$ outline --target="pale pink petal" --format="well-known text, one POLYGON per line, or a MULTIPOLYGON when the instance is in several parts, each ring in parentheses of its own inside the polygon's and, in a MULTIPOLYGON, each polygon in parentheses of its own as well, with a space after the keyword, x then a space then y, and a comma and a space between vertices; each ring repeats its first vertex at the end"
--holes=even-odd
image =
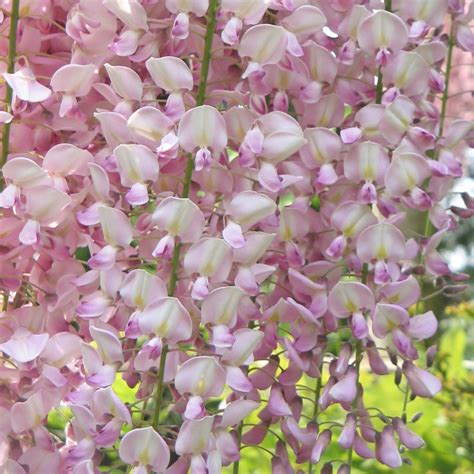
POLYGON ((44 392, 37 392, 32 395, 24 402, 16 402, 11 409, 11 419, 13 431, 16 433, 20 433, 28 430, 40 425, 48 413, 50 408, 46 402, 44 392))
POLYGON ((251 191, 244 191, 234 196, 228 208, 228 211, 233 220, 242 226, 246 229, 251 227, 263 219, 274 214, 276 210, 276 205, 274 201, 266 195, 251 191))
POLYGON ((71 197, 65 193, 55 188, 48 186, 42 185, 24 190, 24 194, 26 198, 26 211, 31 217, 42 225, 46 226, 55 227, 65 218, 65 211, 72 203, 71 197))
POLYGON ((389 49, 393 52, 398 51, 404 47, 408 40, 408 30, 405 24, 399 17, 394 14, 384 10, 379 10, 360 23, 357 37, 359 44, 364 51, 371 53, 377 49, 389 49))
POLYGON ((222 287, 211 291, 203 302, 201 309, 201 319, 203 324, 225 325, 231 329, 235 324, 237 319, 237 312, 243 293, 241 289, 236 287, 222 287))
POLYGON ((239 366, 245 364, 249 360, 253 358, 253 353, 254 351, 262 340, 264 335, 261 331, 244 328, 233 332, 236 339, 231 349, 227 349, 223 354, 222 361, 234 366, 239 366))
POLYGON ((373 325, 372 327, 375 335, 380 338, 384 337, 393 329, 406 325, 409 321, 409 315, 406 309, 396 305, 380 303, 376 305, 373 318, 373 325))
POLYGON ((388 222, 383 222, 369 227, 362 231, 357 240, 357 254, 363 262, 369 262, 373 260, 380 260, 393 261, 397 262, 405 257, 405 252, 406 240, 402 233, 398 228, 388 222))
POLYGON ((112 87, 116 93, 124 99, 135 100, 140 100, 143 92, 143 85, 137 73, 132 69, 122 66, 114 66, 107 63, 106 62, 105 67, 110 78, 112 87))
POLYGON ((233 15, 226 24, 221 34, 221 37, 224 43, 231 45, 233 45, 237 43, 239 39, 243 24, 241 19, 233 15))
POLYGON ((347 237, 355 238, 367 227, 376 223, 377 219, 368 206, 354 201, 346 201, 338 206, 331 215, 331 223, 334 227, 336 229, 340 231, 347 237))
POLYGON ((136 269, 127 274, 120 289, 120 294, 124 301, 128 306, 142 310, 148 305, 158 299, 167 296, 167 288, 163 281, 158 277, 145 270, 140 269, 136 269))
POLYGON ((68 364, 80 355, 80 346, 81 340, 79 336, 66 332, 59 332, 50 337, 41 355, 41 359, 53 366, 60 368, 68 364))
POLYGON ((13 334, 12 338, 0 345, 0 350, 15 360, 22 363, 30 362, 38 357, 46 346, 49 338, 48 334, 33 334, 24 328, 20 328, 13 334))
POLYGON ((194 420, 202 418, 206 413, 204 403, 200 396, 193 396, 189 398, 184 414, 184 418, 188 420, 194 420))
POLYGON ((223 230, 222 234, 225 241, 234 248, 242 248, 245 244, 245 239, 242 232, 242 228, 237 224, 231 220, 229 220, 226 226, 223 230))
POLYGON ((127 124, 130 129, 137 135, 145 138, 158 145, 164 137, 169 134, 174 125, 173 121, 157 108, 148 106, 145 106, 135 111, 129 118, 127 124))
POLYGON ((158 58, 151 58, 147 60, 146 67, 156 85, 168 92, 183 90, 193 90, 193 79, 191 71, 185 62, 180 58, 172 56, 165 56, 158 58))
POLYGON ((178 436, 176 440, 175 449, 176 453, 180 455, 187 454, 201 454, 206 448, 209 442, 214 418, 213 416, 208 416, 198 420, 187 420, 181 425, 178 436))
POLYGON ((426 90, 430 76, 429 67, 425 60, 416 52, 400 51, 391 59, 383 69, 384 80, 393 83, 396 88, 409 97, 415 96, 421 94, 426 90))
POLYGON ((417 302, 420 297, 421 292, 419 283, 415 278, 411 277, 405 280, 388 284, 381 289, 381 292, 386 302, 400 305, 406 308, 408 308, 417 302))
POLYGON ((170 461, 170 451, 166 443, 160 435, 151 427, 134 429, 126 434, 121 441, 119 448, 119 455, 121 460, 129 464, 133 464, 138 463, 151 466, 154 471, 158 473, 163 473, 166 469, 170 461))
POLYGON ((15 157, 4 164, 2 171, 3 176, 7 181, 11 181, 18 186, 25 187, 30 187, 42 184, 48 184, 48 177, 46 172, 37 164, 32 159, 20 157, 15 157))
POLYGON ((100 220, 103 234, 106 242, 111 245, 115 245, 123 247, 128 247, 133 237, 133 229, 127 216, 121 211, 117 209, 105 206, 99 207, 100 220))
POLYGON ((19 234, 19 240, 22 244, 27 245, 33 245, 38 242, 40 231, 40 224, 36 221, 29 218, 23 227, 19 234))
POLYGON ((404 362, 403 369, 411 389, 414 394, 421 397, 431 398, 441 390, 442 386, 440 380, 433 375, 426 371, 417 367, 412 362, 404 362))
POLYGON ((116 258, 118 252, 117 248, 111 245, 108 245, 104 247, 97 253, 88 260, 88 265, 92 268, 96 270, 108 270, 112 268, 115 264, 116 258))
POLYGON ((338 402, 343 403, 351 403, 355 398, 357 394, 357 375, 355 369, 352 367, 350 367, 344 376, 329 390, 329 394, 331 398, 338 402))
POLYGON ((107 309, 111 305, 111 300, 101 295, 94 297, 90 297, 85 300, 81 301, 80 305, 76 309, 76 313, 79 317, 88 319, 100 317, 107 309))
POLYGON ((85 173, 87 169, 86 164, 94 160, 91 153, 86 150, 81 149, 71 144, 65 143, 61 143, 49 149, 44 158, 42 165, 43 169, 44 169, 55 175, 62 176, 67 176, 71 174, 85 173))
POLYGON ((192 152, 197 148, 209 148, 214 152, 219 152, 223 150, 227 144, 227 138, 226 127, 224 119, 217 109, 208 105, 205 105, 188 110, 183 116, 178 127, 178 134, 180 146, 187 152, 192 152))
POLYGON ((9 73, 3 73, 3 77, 7 83, 12 89, 15 94, 19 99, 29 102, 42 102, 49 98, 51 94, 51 90, 36 81, 35 77, 31 70, 27 68, 23 68, 11 74, 9 73))
POLYGON ((9 113, 4 111, 0 111, 0 123, 10 123, 13 119, 13 115, 9 113))
POLYGON ((179 369, 175 379, 175 386, 179 393, 183 394, 188 393, 194 395, 198 395, 204 399, 220 396, 225 386, 225 374, 224 370, 214 357, 206 356, 197 356, 185 362, 179 369))
POLYGON ((93 326, 89 329, 91 335, 97 344, 97 350, 103 361, 107 364, 123 363, 124 358, 122 348, 120 341, 116 335, 110 331, 93 326))
POLYGON ((148 30, 147 20, 148 18, 145 8, 136 0, 104 0, 104 6, 131 29, 139 29, 148 30))
POLYGON ((271 390, 268 402, 268 409, 272 415, 277 416, 292 416, 292 411, 286 400, 284 399, 282 391, 280 386, 274 385, 271 390))
POLYGON ((160 230, 165 231, 174 236, 178 236, 183 242, 195 242, 201 237, 204 227, 205 221, 204 216, 201 211, 195 203, 189 199, 185 198, 169 197, 160 202, 153 214, 152 220, 160 230))
POLYGON ((385 426, 381 433, 377 433, 376 438, 376 457, 378 461, 392 468, 397 468, 402 466, 402 461, 395 439, 394 434, 394 430, 392 426, 385 426))
POLYGON ((416 186, 420 184, 431 175, 431 171, 427 162, 422 156, 414 153, 402 153, 394 156, 390 165, 387 170, 385 178, 385 185, 388 192, 392 197, 400 197, 407 191, 411 190, 416 186))
POLYGON ((235 341, 235 337, 227 326, 223 325, 217 326, 212 326, 212 346, 219 348, 223 348, 232 347, 235 341))
POLYGON ((240 57, 250 57, 252 61, 262 65, 278 63, 282 58, 286 50, 288 41, 285 29, 279 26, 263 24, 252 27, 245 32, 240 42, 238 52, 240 57))
POLYGON ((344 160, 344 174, 346 178, 356 183, 363 181, 375 181, 382 184, 385 174, 390 162, 386 150, 380 145, 376 143, 368 141, 364 141, 351 148, 350 152, 344 160))
POLYGON ((271 164, 266 162, 262 162, 258 174, 258 180, 262 187, 271 192, 279 192, 282 187, 281 179, 275 166, 271 164))
POLYGON ((149 200, 148 189, 146 185, 142 183, 136 183, 131 186, 130 190, 126 193, 125 197, 128 203, 133 206, 138 206, 146 204, 149 200))
POLYGON ((417 315, 411 318, 410 317, 408 332, 410 336, 416 339, 421 340, 427 339, 431 337, 436 333, 438 326, 438 322, 433 312, 431 311, 425 312, 427 313, 417 315))
POLYGON ((175 38, 181 40, 185 40, 189 35, 189 15, 181 11, 176 17, 173 24, 171 31, 171 35, 175 38))
POLYGON ((212 278, 215 282, 224 281, 229 274, 232 263, 232 254, 231 247, 222 239, 212 237, 208 237, 200 240, 191 246, 187 252, 184 259, 184 268, 188 274, 196 273, 206 277, 212 278))
POLYGON ((74 64, 68 64, 58 69, 53 75, 51 82, 51 86, 54 92, 60 92, 75 97, 80 97, 89 93, 93 83, 97 77, 97 70, 95 65, 91 64, 84 65, 74 64))
POLYGON ((159 166, 157 157, 150 149, 142 145, 130 144, 125 145, 120 145, 114 149, 114 154, 117 159, 117 163, 123 186, 132 186, 133 184, 148 181, 153 182, 157 180, 159 172, 159 166))
POLYGON ((206 148, 200 148, 197 152, 195 158, 195 169, 196 171, 200 171, 204 170, 209 171, 211 167, 212 161, 212 155, 210 151, 206 148))
POLYGON ((192 332, 192 323, 190 315, 186 309, 177 298, 171 297, 163 297, 155 300, 147 306, 139 315, 138 320, 141 331, 145 334, 152 333, 174 344, 180 341, 188 340, 192 332))
POLYGON ((284 18, 281 23, 285 28, 299 37, 304 37, 314 35, 326 25, 327 21, 325 16, 320 9, 312 5, 302 5, 289 15, 284 18))
POLYGON ((230 427, 238 425, 241 421, 260 406, 258 402, 251 400, 240 399, 233 402, 228 405, 225 409, 222 416, 222 420, 221 424, 225 427, 230 427))

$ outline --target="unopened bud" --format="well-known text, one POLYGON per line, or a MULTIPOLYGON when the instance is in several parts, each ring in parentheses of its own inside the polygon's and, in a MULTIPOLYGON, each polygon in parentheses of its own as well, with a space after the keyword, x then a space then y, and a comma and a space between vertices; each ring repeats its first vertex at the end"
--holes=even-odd
POLYGON ((426 273, 426 269, 424 265, 418 264, 420 265, 417 265, 407 268, 404 273, 409 274, 419 275, 423 275, 426 273))
POLYGON ((391 349, 389 348, 387 348, 387 350, 390 360, 391 361, 393 365, 397 365, 398 360, 397 357, 396 353, 391 349))
POLYGON ((395 371, 394 378, 394 382, 397 386, 400 385, 402 378, 402 372, 400 368, 398 366, 395 371))
POLYGON ((384 423, 389 424, 390 424, 391 420, 388 417, 381 413, 380 413, 377 415, 379 419, 381 419, 384 423))
POLYGON ((421 265, 416 265, 414 268, 414 274, 417 275, 424 275, 426 272, 426 268, 425 266, 420 264, 421 265))
POLYGON ((350 473, 350 469, 348 465, 344 463, 345 464, 341 464, 337 472, 337 474, 348 474, 350 473))
POLYGON ((454 281, 459 282, 468 280, 471 278, 469 274, 465 273, 454 273, 451 275, 451 279, 454 281))
POLYGON ((321 470, 321 474, 332 474, 333 472, 333 468, 331 463, 329 462, 324 464, 321 470))
POLYGON ((451 206, 450 209, 452 213, 464 219, 468 219, 474 216, 474 209, 466 209, 456 206, 451 206))
POLYGON ((464 192, 460 194, 465 204, 468 209, 474 209, 474 198, 470 196, 467 192, 464 192))
POLYGON ((431 367, 433 364, 436 357, 438 348, 437 347, 436 345, 433 345, 429 347, 426 353, 426 363, 427 367, 431 367))
POLYGON ((423 413, 421 412, 417 412, 416 414, 412 416, 411 421, 413 423, 417 422, 423 415, 423 413))
POLYGON ((412 463, 411 459, 407 458, 404 458, 403 456, 402 461, 403 463, 411 466, 412 464, 412 463))
POLYGON ((465 291, 468 287, 468 285, 448 285, 443 288, 443 294, 447 295, 447 296, 460 294, 461 293, 465 291))

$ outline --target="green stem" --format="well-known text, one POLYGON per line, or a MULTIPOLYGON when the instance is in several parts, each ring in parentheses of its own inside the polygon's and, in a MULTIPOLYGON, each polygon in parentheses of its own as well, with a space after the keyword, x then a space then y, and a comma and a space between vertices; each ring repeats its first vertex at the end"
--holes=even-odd
MULTIPOLYGON (((216 20, 217 0, 210 0, 208 12, 208 17, 200 78, 196 100, 196 107, 202 106, 205 102, 207 82, 211 58, 212 42, 215 28, 216 20)), ((164 385, 163 381, 166 358, 168 351, 168 346, 164 345, 161 353, 159 370, 157 378, 157 384, 155 396, 155 406, 152 425, 156 430, 159 425, 159 419, 163 396, 163 391, 164 385)), ((182 246, 180 242, 177 242, 174 247, 171 265, 171 272, 168 291, 170 296, 174 296, 176 287, 180 256, 182 246)), ((189 194, 194 163, 192 155, 189 155, 187 159, 183 188, 181 195, 182 198, 187 198, 189 194)))
MULTIPOLYGON (((237 433, 237 442, 239 449, 240 452, 241 450, 240 446, 241 444, 242 435, 243 427, 243 423, 242 421, 239 425, 237 433)), ((233 467, 233 474, 238 474, 239 470, 240 457, 238 460, 234 462, 233 467)))
MULTIPOLYGON (((10 24, 8 53, 7 64, 7 73, 14 73, 16 56, 16 47, 17 29, 19 17, 19 0, 13 0, 11 9, 10 24)), ((0 160, 0 167, 2 167, 6 162, 8 155, 11 123, 5 123, 3 128, 2 141, 2 150, 0 160)), ((12 112, 12 104, 13 90, 5 81, 5 112, 12 112)), ((3 176, 0 183, 0 188, 3 187, 3 176)))
POLYGON ((376 96, 375 103, 377 104, 381 104, 382 97, 383 93, 383 77, 381 69, 381 66, 379 66, 378 71, 377 79, 376 92, 376 96))
POLYGON ((152 424, 153 427, 156 431, 158 428, 160 419, 160 412, 162 403, 163 395, 163 382, 166 358, 168 351, 168 346, 164 345, 161 353, 160 358, 159 370, 157 380, 157 386, 155 396, 155 407, 153 415, 152 424))
MULTIPOLYGON (((322 387, 322 374, 323 366, 321 363, 320 370, 320 377, 317 378, 315 390, 315 402, 313 407, 313 411, 312 420, 316 422, 319 412, 319 406, 318 402, 319 400, 322 387)), ((309 463, 308 470, 308 474, 313 474, 313 465, 310 460, 309 463)))
MULTIPOLYGON (((455 43, 454 36, 454 22, 451 18, 451 25, 448 43, 447 60, 444 79, 445 81, 445 87, 442 98, 441 106, 439 130, 437 140, 439 140, 443 135, 448 101, 449 99, 449 91, 450 75, 452 67, 452 56, 455 43)), ((407 408, 410 392, 410 388, 407 381, 401 415, 404 422, 406 421, 407 412, 407 408)), ((428 237, 432 232, 432 227, 428 212, 426 212, 423 237, 428 237)), ((423 264, 424 260, 424 256, 420 255, 419 263, 423 264)), ((439 147, 434 154, 434 158, 437 159, 439 151, 439 147)), ((418 311, 420 300, 416 303, 416 314, 418 311)))
POLYGON ((455 44, 454 37, 454 21, 452 20, 448 43, 447 61, 445 73, 445 88, 443 93, 442 100, 440 118, 439 132, 438 136, 440 139, 443 135, 446 113, 447 105, 449 97, 449 88, 450 76, 452 65, 452 60, 454 45, 455 44))
MULTIPOLYGON (((352 408, 354 412, 357 408, 357 397, 359 390, 359 381, 360 365, 363 358, 362 349, 360 341, 357 341, 356 346, 355 362, 356 376, 356 386, 357 388, 356 393, 356 397, 352 403, 352 408)), ((349 468, 349 473, 351 472, 352 468, 353 448, 351 447, 348 453, 347 463, 349 468)), ((364 280, 363 283, 367 283, 364 280)))
POLYGON ((410 389, 408 382, 407 381, 406 386, 404 398, 402 409, 402 413, 401 417, 404 423, 406 423, 407 411, 407 406, 409 397, 410 389))

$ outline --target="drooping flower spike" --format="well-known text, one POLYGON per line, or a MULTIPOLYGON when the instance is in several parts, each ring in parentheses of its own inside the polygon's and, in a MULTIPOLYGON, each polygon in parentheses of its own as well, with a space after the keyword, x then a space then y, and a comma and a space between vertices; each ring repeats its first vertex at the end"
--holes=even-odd
POLYGON ((10 1, 4 3, 0 16, 3 81, 0 205, 0 371, 3 385, 0 409, 0 472, 92 474, 112 468, 133 473, 218 474, 229 469, 238 474, 250 450, 265 450, 261 471, 277 473, 311 472, 351 474, 355 455, 395 470, 409 462, 410 451, 425 445, 410 418, 413 397, 435 397, 442 388, 434 361, 438 318, 430 296, 462 292, 465 276, 452 271, 439 250, 441 240, 474 211, 474 200, 464 192, 458 202, 450 202, 450 189, 464 171, 463 148, 473 144, 474 124, 465 117, 452 121, 451 98, 457 49, 473 52, 472 9, 460 1, 429 0, 381 2, 280 0, 132 0, 10 1), (376 405, 380 395, 367 380, 382 380, 406 390, 404 406, 376 405))

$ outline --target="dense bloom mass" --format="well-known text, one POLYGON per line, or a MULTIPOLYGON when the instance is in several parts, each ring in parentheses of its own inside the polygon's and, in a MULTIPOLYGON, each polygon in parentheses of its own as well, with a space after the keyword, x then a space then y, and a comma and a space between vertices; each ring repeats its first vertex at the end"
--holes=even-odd
POLYGON ((423 306, 423 291, 458 293, 466 276, 452 272, 437 249, 444 235, 456 227, 458 219, 474 216, 474 201, 464 194, 466 208, 445 209, 444 203, 455 179, 462 176, 462 149, 474 141, 473 122, 446 118, 446 108, 454 48, 474 52, 474 37, 469 27, 474 7, 466 8, 463 0, 3 0, 0 20, 3 84, 0 222, 1 353, 0 472, 20 474, 122 472, 216 474, 229 464, 237 474, 244 445, 270 453, 268 473, 350 472, 354 455, 396 468, 409 461, 409 451, 425 445, 407 415, 407 402, 415 397, 433 397, 442 387, 430 370, 435 347, 422 352, 437 331, 438 317, 423 306), (382 377, 393 377, 405 394, 405 403, 388 414, 365 404, 360 367, 382 377), (338 461, 324 455, 328 446, 337 444, 342 452, 338 461), (271 450, 260 446, 266 435, 274 440, 271 450))

